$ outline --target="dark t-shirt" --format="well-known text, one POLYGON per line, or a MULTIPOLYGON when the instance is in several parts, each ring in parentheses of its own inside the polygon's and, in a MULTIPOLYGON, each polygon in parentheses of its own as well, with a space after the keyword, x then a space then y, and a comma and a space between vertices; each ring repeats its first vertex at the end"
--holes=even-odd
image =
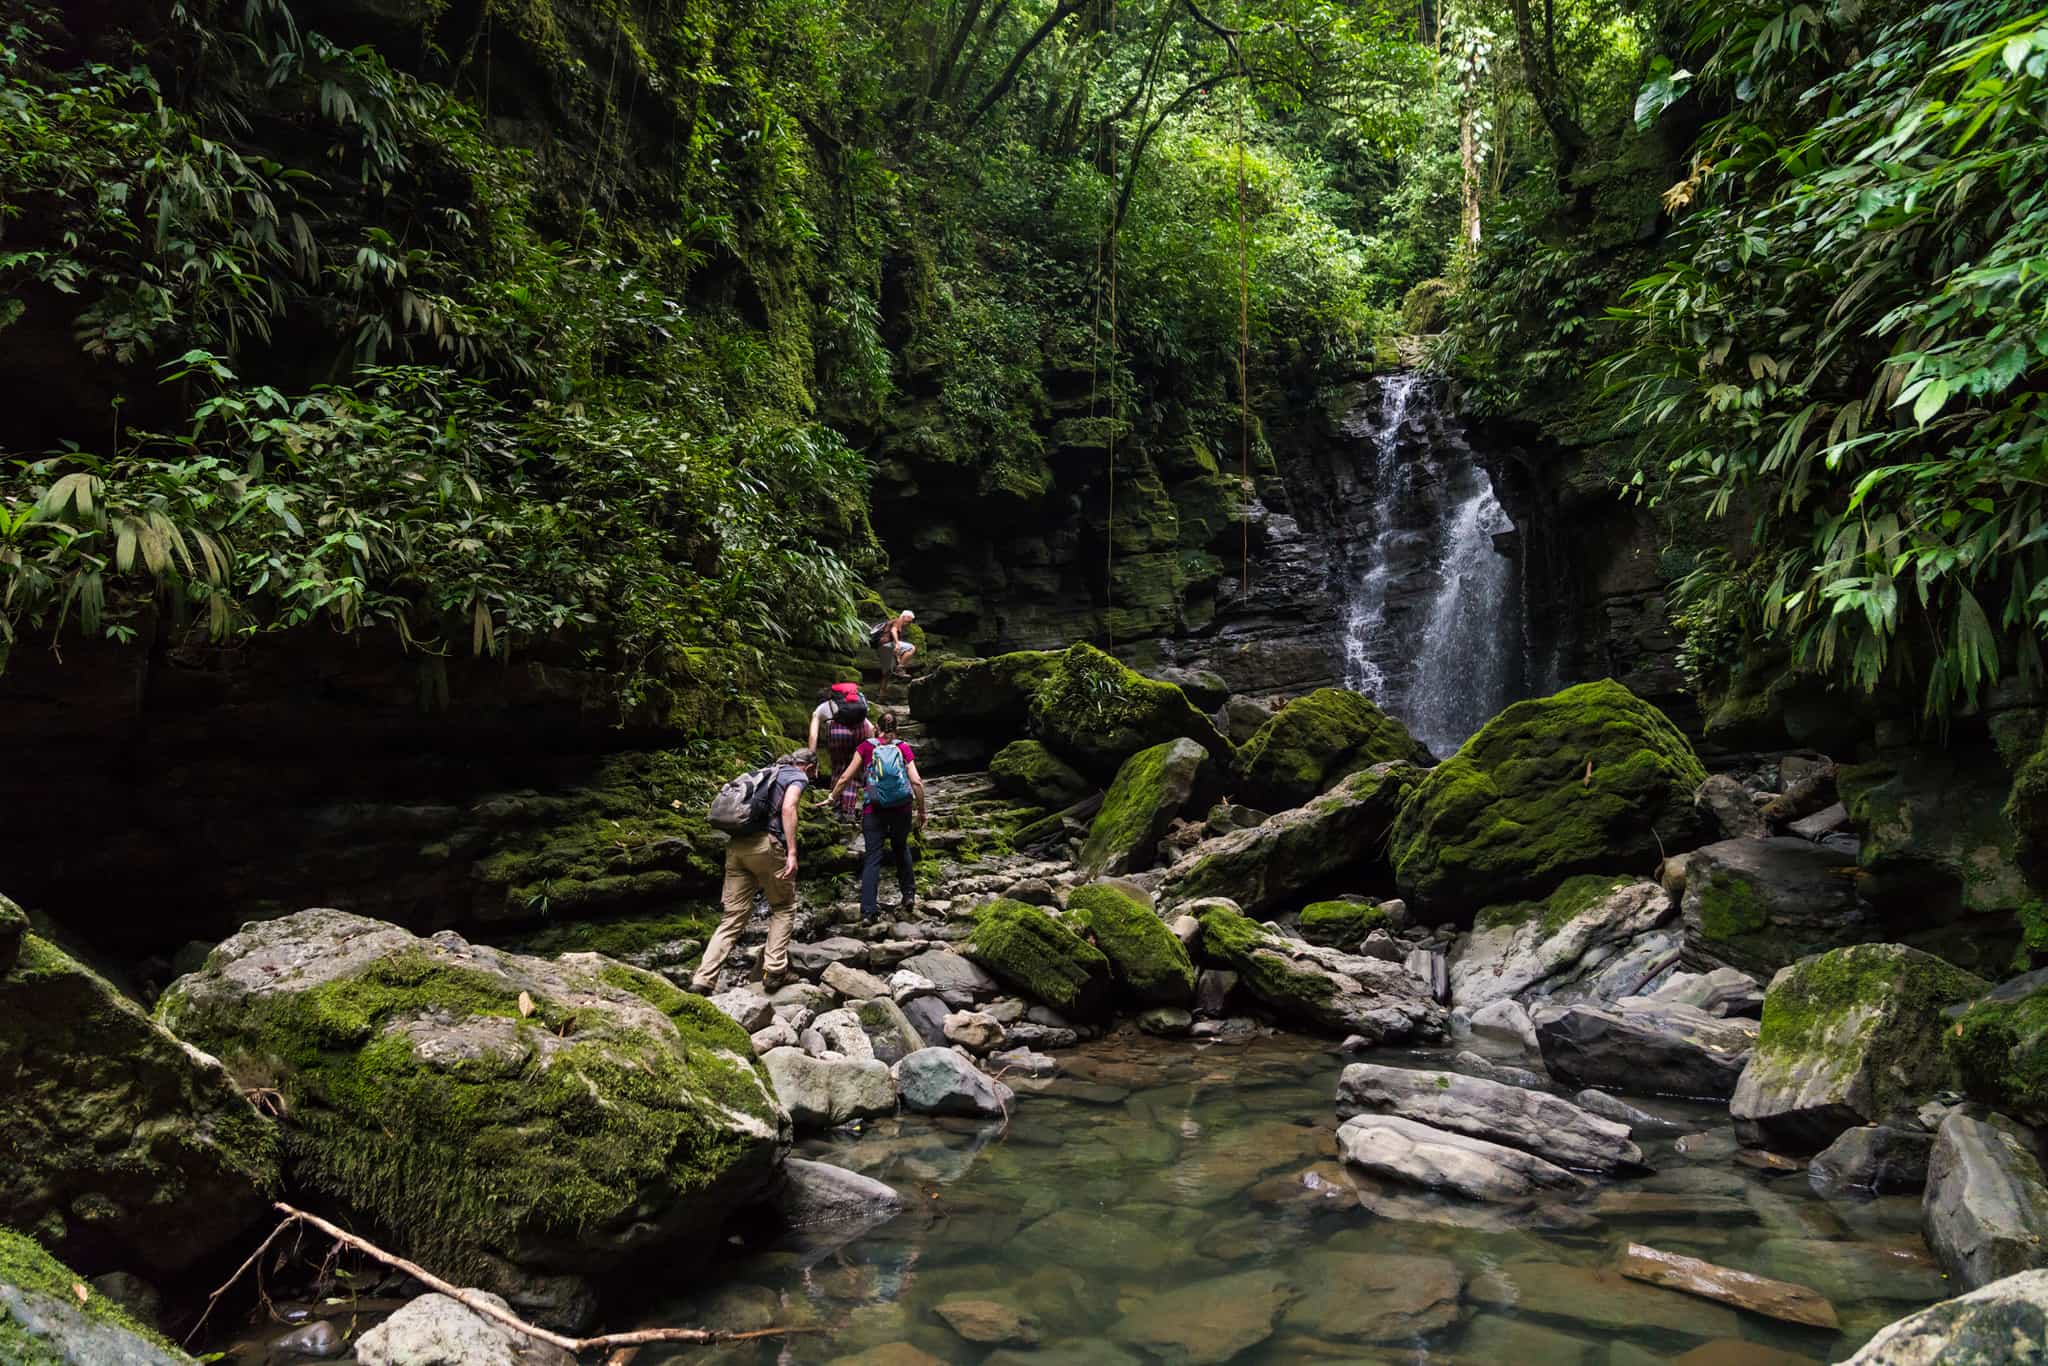
MULTIPOLYGON (((856 751, 862 763, 862 780, 865 789, 866 779, 878 740, 869 739, 861 742, 856 751)), ((911 746, 901 740, 892 742, 901 750, 906 769, 915 763, 915 755, 911 746)), ((863 811, 873 811, 878 809, 870 798, 863 803, 863 811)), ((907 799, 899 806, 908 805, 912 799, 907 799)), ((898 806, 886 809, 899 809, 898 806)))
POLYGON ((783 843, 782 811, 790 788, 794 787, 800 791, 807 787, 811 780, 801 769, 785 765, 778 767, 771 781, 772 789, 769 805, 769 823, 768 832, 778 844, 783 843))

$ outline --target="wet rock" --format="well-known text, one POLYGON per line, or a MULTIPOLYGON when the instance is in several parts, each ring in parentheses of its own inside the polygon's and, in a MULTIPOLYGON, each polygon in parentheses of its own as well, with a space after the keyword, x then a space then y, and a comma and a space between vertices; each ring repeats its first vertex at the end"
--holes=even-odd
MULTIPOLYGON (((356 1343, 356 1359, 363 1366, 574 1366, 574 1358, 564 1351, 520 1333, 446 1295, 428 1294, 412 1300, 388 1319, 367 1331, 356 1343)), ((507 1309, 507 1301, 493 1294, 474 1290, 466 1291, 507 1309)))
POLYGON ((1943 1301, 1882 1328, 1845 1366, 2004 1366, 2039 1359, 2048 1340, 2048 1271, 2033 1270, 1997 1280, 1956 1298, 1943 1301))
POLYGON ((1051 1049, 1070 1048, 1080 1041, 1080 1034, 1075 1029, 1050 1026, 1027 1020, 1007 1028, 1007 1041, 1017 1046, 1038 1049, 1051 1049))
POLYGON ((1119 768, 1090 827, 1078 861, 1089 874, 1119 874, 1141 871, 1154 864, 1161 838, 1191 796, 1208 761, 1207 751, 1193 740, 1179 738, 1133 753, 1119 768))
POLYGON ((231 1246, 269 1214, 265 1191, 279 1180, 277 1127, 254 1109, 220 1061, 181 1042, 102 978, 41 937, 21 930, 26 916, 0 896, 0 928, 13 923, 14 963, 0 978, 0 1153, 0 1223, 35 1229, 57 1255, 88 1275, 121 1266, 169 1276, 231 1246))
POLYGON ((788 1228, 803 1230, 852 1224, 872 1226, 892 1217, 903 1209, 904 1199, 888 1184, 826 1163, 790 1157, 784 1164, 781 1178, 770 1201, 781 1222, 788 1228))
POLYGON ((1619 1269, 1625 1277, 1725 1303, 1767 1317, 1818 1328, 1837 1329, 1840 1323, 1832 1303, 1811 1288, 1732 1269, 1632 1242, 1623 1255, 1619 1269))
MULTIPOLYGON (((1943 1042, 1957 1066, 1960 1086, 1970 1096, 2031 1123, 2048 1123, 2048 1020, 2048 967, 2003 982, 1980 998, 1944 1012, 1955 1023, 1944 1031, 1943 1042)), ((2048 749, 2041 756, 2042 775, 2048 779, 2048 749)))
POLYGON ((330 1320, 319 1319, 281 1334, 270 1343, 271 1351, 286 1353, 293 1356, 323 1360, 340 1356, 348 1346, 342 1334, 330 1320))
POLYGON ((1145 1033, 1169 1038, 1186 1036, 1190 1031, 1194 1022, 1192 1014, 1186 1010, 1173 1007, 1159 1007, 1141 1013, 1138 1018, 1139 1028, 1145 1033))
POLYGON ((1587 1185, 1583 1179, 1530 1153, 1394 1116, 1360 1114, 1339 1126, 1338 1141, 1343 1160, 1373 1173, 1432 1190, 1444 1190, 1474 1199, 1499 1202, 1530 1199, 1547 1190, 1577 1190, 1587 1185))
POLYGON ((1925 1303, 1947 1292, 1940 1268, 1917 1234, 1895 1242, 1854 1241, 1788 1237, 1767 1239, 1756 1246, 1746 1265, 1762 1273, 1807 1284, 1841 1301, 1887 1300, 1925 1303))
POLYGON ((393 1249, 471 1265, 516 1301, 563 1322, 592 1309, 587 1278, 663 1247, 682 1264, 716 1246, 724 1216, 762 1192, 786 1149, 790 1124, 744 1030, 716 1008, 656 975, 583 952, 542 959, 469 943, 449 932, 421 939, 398 927, 328 909, 250 923, 214 951, 204 971, 175 982, 158 1006, 160 1017, 182 1036, 211 1048, 249 1085, 277 1086, 293 1099, 292 1179, 324 1190, 392 1234, 393 1249), (432 1192, 387 1179, 389 1172, 431 1173, 432 1192))
POLYGON ((906 1012, 885 996, 850 1003, 846 1008, 866 1036, 873 1058, 891 1066, 902 1057, 926 1044, 906 1012))
POLYGON ((1455 1055, 1453 1061, 1459 1070, 1471 1076, 1513 1087, 1542 1091, 1549 1086, 1549 1078, 1533 1071, 1497 1062, 1467 1049, 1455 1055))
POLYGON ((934 1311, 959 1337, 968 1342, 983 1345, 1036 1345, 1040 1337, 1038 1325, 1034 1316, 989 1299, 952 1296, 940 1302, 934 1311))
POLYGON ((1862 944, 1831 951, 1786 969, 1773 980, 1765 1002, 1760 1042, 1731 1098, 1730 1111, 1745 1142, 1796 1152, 1816 1152, 1850 1127, 1909 1119, 1915 1107, 1931 1093, 1953 1088, 1957 1074, 1943 1047, 1941 1008, 1982 993, 1987 983, 1934 957, 1897 944, 1862 944))
POLYGON ((765 994, 750 987, 739 987, 708 997, 710 1003, 750 1033, 765 1028, 775 1018, 771 1002, 765 994))
POLYGON ((1059 1062, 1051 1056, 1025 1048, 1014 1048, 992 1053, 988 1063, 1000 1072, 1032 1077, 1049 1077, 1057 1075, 1060 1070, 1059 1062))
POLYGON ((1032 730, 1047 746, 1084 773, 1101 780, 1111 777, 1127 759, 1141 750, 1182 738, 1192 739, 1220 764, 1230 764, 1234 748, 1177 688, 1145 678, 1091 644, 1077 643, 1056 655, 1030 696, 1028 707, 1032 730), (1106 694, 1117 698, 1116 706, 1107 709, 1099 704, 1106 694))
POLYGON ((844 962, 835 962, 824 969, 820 979, 823 985, 844 997, 859 1000, 890 996, 889 984, 873 974, 844 962))
POLYGON ((2008 1121, 1986 1121, 1959 1109, 1943 1120, 1931 1155, 1922 1209, 1924 1235, 1946 1272, 1972 1290, 2022 1271, 2048 1266, 2048 1183, 2031 1144, 2012 1132, 2008 1121))
MULTIPOLYGON (((1248 914, 1262 914, 1283 906, 1345 871, 1365 868, 1376 862, 1397 810, 1419 777, 1418 770, 1408 765, 1380 765, 1348 777, 1336 788, 1293 810, 1280 812, 1256 827, 1205 841, 1169 872, 1162 890, 1162 904, 1169 906, 1207 898, 1229 898, 1248 914)), ((1194 906, 1182 906, 1187 913, 1201 915, 1194 906)))
MULTIPOLYGON (((1239 979, 1235 972, 1218 969, 1202 969, 1197 978, 1194 1006, 1194 1013, 1205 1018, 1217 1018, 1229 1014, 1235 997, 1239 979)), ((1199 933, 1199 921, 1186 917, 1196 928, 1199 933)))
POLYGON ((1733 1092, 1756 1039, 1755 1022, 1722 1019, 1686 1006, 1650 1004, 1636 997, 1603 1006, 1580 1004, 1536 1013, 1538 1039, 1547 1072, 1569 1085, 1592 1086, 1626 1093, 1725 1098, 1733 1092))
POLYGON ((1724 840, 1764 838, 1768 832, 1765 821, 1747 789, 1734 779, 1724 774, 1716 774, 1708 777, 1695 794, 1695 805, 1703 812, 1724 840))
POLYGON ((1876 925, 1872 913, 1860 903, 1853 858, 1795 837, 1727 840, 1693 851, 1689 859, 1682 911, 1694 947, 1713 959, 1746 971, 1769 975, 1804 956, 1869 939, 1876 925))
POLYGON ((1202 954, 1211 961, 1226 964, 1238 973, 1241 986, 1278 1014, 1340 1034, 1357 1033, 1375 1041, 1443 1038, 1449 1029, 1447 1015, 1416 976, 1388 962, 1349 955, 1271 934, 1248 919, 1219 906, 1209 906, 1199 915, 1203 925, 1202 954))
POLYGON ((1189 1366, 1225 1362, 1271 1337, 1281 1314, 1296 1293, 1286 1278, 1276 1271, 1260 1270, 1199 1282, 1143 1300, 1123 1316, 1109 1334, 1116 1342, 1135 1347, 1161 1362, 1189 1366))
POLYGON ((1631 1281, 1612 1270, 1547 1262, 1521 1261, 1507 1263, 1470 1283, 1468 1297, 1481 1304, 1511 1307, 1521 1314, 1578 1325, 1601 1337, 1641 1334, 1670 1335, 1697 1341, 1741 1337, 1741 1320, 1733 1309, 1679 1293, 1631 1281))
POLYGON ((942 1027, 947 1041, 959 1044, 976 1053, 985 1053, 1004 1042, 1005 1034, 1003 1026, 989 1014, 978 1012, 956 1012, 946 1016, 942 1027))
POLYGON ((1015 1096, 1009 1087, 993 1080, 958 1053, 948 1048, 929 1047, 910 1054, 895 1065, 894 1076, 904 1107, 917 1112, 944 1115, 977 1115, 994 1117, 1003 1115, 1015 1096))
POLYGON ((1818 1194, 1829 1195, 1850 1192, 1877 1193, 1923 1189, 1935 1136, 1922 1130, 1880 1126, 1859 1126, 1846 1130, 1812 1160, 1809 1171, 1809 1183, 1818 1194))
POLYGON ((1642 1156, 1623 1125, 1600 1117, 1554 1095, 1453 1072, 1434 1072, 1357 1062, 1342 1070, 1336 1094, 1336 1110, 1341 1119, 1361 1114, 1395 1115, 1442 1130, 1521 1149, 1565 1167, 1606 1172, 1642 1166, 1642 1156))
POLYGON ((970 1007, 979 999, 1001 995, 1000 985, 987 971, 965 957, 945 949, 934 949, 910 956, 899 963, 899 969, 907 970, 935 984, 937 991, 947 1004, 955 1008, 970 1007))
POLYGON ((1521 1003, 1512 999, 1497 999, 1480 1006, 1471 1012, 1471 1027, 1474 1033, 1514 1041, 1532 1052, 1539 1051, 1534 1021, 1521 1003))
POLYGON ((1786 828, 1790 835, 1807 840, 1818 841, 1830 834, 1848 828, 1851 822, 1846 805, 1838 802, 1813 814, 1792 822, 1786 828))
POLYGON ((1464 1277, 1455 1264, 1445 1258, 1321 1251, 1299 1257, 1295 1276, 1303 1292, 1285 1313, 1284 1326, 1317 1338, 1343 1342, 1407 1342, 1444 1329, 1457 1322, 1464 1277))
POLYGON ((1744 1148, 1734 1153, 1732 1159, 1735 1164, 1770 1175, 1784 1175, 1808 1170, 1809 1164, 1805 1159, 1774 1153, 1762 1149, 1744 1148))
POLYGON ((1702 1010, 1711 1015, 1753 1017, 1759 1014, 1765 997, 1764 987, 1754 978, 1735 968, 1722 966, 1705 973, 1675 972, 1655 989, 1643 994, 1644 999, 1663 1004, 1683 1004, 1702 1010))
POLYGON ((785 1047, 772 1050, 761 1057, 777 1096, 793 1122, 800 1129, 830 1129, 854 1120, 895 1113, 898 1099, 888 1066, 872 1058, 815 1058, 799 1049, 785 1047))
POLYGON ((1555 889, 1547 899, 1519 911, 1520 918, 1477 930, 1459 939, 1448 964, 1450 999, 1472 1010, 1499 1000, 1567 1004, 1577 1000, 1605 1000, 1631 994, 1676 962, 1681 943, 1667 928, 1676 924, 1677 912, 1670 895, 1655 883, 1586 875, 1555 889), (1612 970, 1618 959, 1639 958, 1642 967, 1634 976, 1617 978, 1612 970), (1639 945, 1646 953, 1631 954, 1639 945))
POLYGON ((1646 1112, 1600 1090, 1588 1088, 1580 1091, 1572 1097, 1575 1104, 1593 1113, 1628 1126, 1632 1134, 1638 1136, 1659 1136, 1681 1133, 1684 1127, 1676 1122, 1646 1112))
POLYGON ((1159 682, 1167 683, 1179 688, 1196 708, 1206 713, 1212 713, 1223 707, 1231 694, 1230 684, 1220 675, 1208 669, 1173 667, 1158 667, 1148 671, 1147 676, 1159 682))
POLYGON ((1930 925, 1955 914, 2001 913, 2034 897, 2016 858, 2016 833, 2004 809, 2015 784, 2012 772, 1993 745, 1959 741, 1945 746, 1927 745, 1890 752, 1874 762, 1841 768, 1836 775, 1840 795, 1862 840, 1858 857, 1865 874, 1866 894, 1881 907, 1911 914, 1915 925, 1930 925))

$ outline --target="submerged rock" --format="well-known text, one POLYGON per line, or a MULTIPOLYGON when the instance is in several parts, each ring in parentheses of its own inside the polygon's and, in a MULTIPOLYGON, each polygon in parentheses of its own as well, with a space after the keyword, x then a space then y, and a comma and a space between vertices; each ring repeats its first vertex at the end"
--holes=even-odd
POLYGON ((1392 860, 1401 892, 1440 918, 1509 896, 1543 895, 1569 875, 1630 866, 1648 867, 1663 853, 1695 844, 1704 827, 1691 798, 1706 776, 1686 739, 1661 713, 1612 680, 1602 680, 1508 707, 1425 777, 1392 830, 1392 860))
POLYGON ((1610 1000, 1632 995, 1678 961, 1681 938, 1666 928, 1675 925, 1678 913, 1670 895, 1654 882, 1591 874, 1569 879, 1543 902, 1482 911, 1478 928, 1457 940, 1448 965, 1451 1003, 1474 1010, 1498 1001, 1569 1003, 1576 1000, 1610 1000))
POLYGON ((81 1303, 73 1288, 81 1284, 80 1276, 28 1236, 0 1227, 0 1358, 30 1366, 195 1366, 194 1359, 138 1321, 106 1295, 90 1294, 81 1303))
POLYGON ((1379 765, 1348 777, 1332 790, 1295 809, 1280 812, 1256 826, 1202 842, 1169 872, 1161 892, 1161 904, 1169 906, 1206 898, 1228 898, 1250 915, 1282 908, 1337 875, 1380 863, 1387 833, 1421 772, 1408 764, 1379 765))
POLYGON ((1586 1180, 1531 1153, 1395 1116, 1361 1114, 1340 1125, 1337 1137, 1341 1156, 1348 1162, 1376 1174, 1428 1189, 1449 1191, 1472 1199, 1497 1202, 1527 1200, 1548 1191, 1584 1189, 1586 1180))
POLYGON ((1606 1006, 1583 1004, 1537 1012, 1538 1040, 1547 1071, 1568 1085, 1597 1087, 1622 1093, 1720 1098, 1732 1094, 1757 1037, 1755 1022, 1719 1018, 1685 1005, 1648 1003, 1640 998, 1625 998, 1606 1006))
MULTIPOLYGON (((15 944, 15 962, 0 977, 0 1176, 0 1222, 38 1230, 56 1254, 89 1275, 119 1267, 173 1275, 225 1249, 269 1215, 269 1193, 280 1181, 277 1126, 258 1111, 218 1061, 181 1042, 103 979, 41 937, 22 933, 15 944)), ((0 897, 0 923, 19 910, 0 897)))
POLYGON ((1193 740, 1178 738, 1134 753, 1118 770, 1091 825, 1078 862, 1091 875, 1139 872, 1153 866, 1161 838, 1192 796, 1209 755, 1193 740))
POLYGON ((1388 715, 1363 694, 1332 688, 1321 688, 1290 701, 1263 724, 1238 752, 1238 769, 1251 801, 1272 809, 1292 808, 1309 800, 1352 773, 1381 763, 1396 762, 1427 765, 1432 757, 1398 720, 1388 715))
POLYGON ((1473 1076, 1360 1063, 1344 1067, 1337 1087, 1336 1110, 1341 1119, 1364 1113, 1391 1114, 1463 1135, 1520 1148, 1562 1166, 1605 1172, 1642 1166, 1642 1153, 1630 1139, 1626 1126, 1590 1113, 1559 1097, 1473 1076))
POLYGON ((851 1224, 874 1226, 902 1210, 904 1199, 888 1184, 830 1164, 791 1157, 786 1161, 770 1202, 782 1224, 790 1229, 807 1230, 851 1224))
POLYGON ((1785 969, 1773 981, 1766 997, 1757 1047, 1731 1099, 1730 1110, 1746 1143, 1799 1152, 1815 1152, 1850 1127, 1906 1119, 1927 1095, 1955 1086, 1955 1070, 1943 1048, 1941 1009, 1983 992, 1985 982, 1943 961, 1898 944, 1862 944, 1831 951, 1785 969))
POLYGON ((1068 900, 1067 919, 1090 939, 1108 959, 1125 994, 1138 1004, 1183 1007, 1194 1001, 1195 969, 1186 947, 1156 914, 1114 885, 1097 882, 1076 889, 1068 900))
POLYGON ((1943 1120, 1930 1158, 1922 1211, 1924 1236, 1946 1271, 1961 1283, 1974 1289, 2018 1272, 2048 1266, 2048 1184, 2031 1144, 2009 1130, 2009 1121, 1989 1122, 1958 1110, 1943 1120))
POLYGON ((1682 911, 1691 940, 1698 951, 1735 968, 1768 976, 1804 956, 1870 939, 1875 918, 1860 900, 1853 857, 1796 837, 1730 839, 1694 851, 1688 856, 1682 911))
POLYGON ((1440 1257, 1319 1251, 1300 1257, 1302 1295, 1285 1313, 1285 1327, 1326 1341, 1371 1343, 1386 1342, 1405 1343, 1456 1324, 1465 1277, 1453 1261, 1440 1257))
POLYGON ((1342 1034, 1358 1034, 1373 1042, 1444 1038, 1449 1018, 1422 980, 1404 968, 1378 959, 1355 957, 1271 934, 1247 918, 1218 903, 1203 908, 1201 949, 1205 959, 1225 964, 1238 974, 1239 985, 1280 1015, 1342 1034))
POLYGON ((217 1052, 243 1082, 276 1087, 290 1118, 288 1166, 295 1183, 333 1198, 384 1229, 391 1247, 442 1273, 493 1286, 556 1321, 577 1321, 593 1307, 584 1278, 651 1253, 683 1261, 714 1249, 725 1214, 764 1191, 788 1144, 789 1122, 744 1030, 710 1004, 653 974, 586 953, 545 960, 472 945, 449 932, 423 940, 398 927, 328 909, 248 925, 166 993, 159 1014, 173 1029, 217 1052))
POLYGON ((1297 1293, 1287 1279, 1277 1271, 1259 1270, 1199 1282, 1141 1300, 1110 1330, 1113 1340, 1140 1349, 1158 1361, 1187 1366, 1226 1362, 1271 1337, 1281 1313, 1297 1293))
POLYGON ((1100 1018, 1109 1008, 1112 989, 1110 963, 1102 953, 1045 910, 1016 901, 996 899, 976 911, 970 948, 977 962, 1034 999, 1078 1019, 1100 1018))
POLYGON ((1671 1135, 1683 1132, 1684 1125, 1643 1111, 1599 1090, 1587 1088, 1572 1097, 1575 1104, 1597 1115, 1627 1126, 1633 1135, 1671 1135))
POLYGON ((1833 1330, 1840 1326, 1835 1307, 1822 1295, 1808 1287, 1769 1278, 1631 1242, 1624 1253, 1619 1268, 1622 1276, 1728 1304, 1760 1315, 1802 1325, 1833 1330))
POLYGON ((2034 1270, 2006 1277, 1898 1320, 1882 1329, 1843 1366, 2014 1366, 2018 1363, 2040 1360, 2048 1340, 2048 1271, 2034 1270))

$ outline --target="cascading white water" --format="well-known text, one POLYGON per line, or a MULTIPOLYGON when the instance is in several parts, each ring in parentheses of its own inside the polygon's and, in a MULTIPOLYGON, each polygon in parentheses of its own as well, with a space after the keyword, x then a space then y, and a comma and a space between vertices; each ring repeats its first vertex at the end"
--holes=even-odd
POLYGON ((1370 443, 1370 469, 1359 470, 1371 493, 1350 533, 1339 573, 1345 685, 1373 697, 1437 755, 1448 756, 1523 687, 1521 605, 1516 563, 1496 547, 1495 537, 1514 530, 1486 473, 1462 442, 1427 439, 1407 429, 1432 400, 1423 377, 1405 373, 1387 377, 1380 389, 1379 412, 1349 426, 1370 443))

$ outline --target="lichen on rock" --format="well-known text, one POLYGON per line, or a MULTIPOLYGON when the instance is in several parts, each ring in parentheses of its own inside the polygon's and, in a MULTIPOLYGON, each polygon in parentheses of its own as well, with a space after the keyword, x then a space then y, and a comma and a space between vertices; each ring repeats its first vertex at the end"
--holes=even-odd
POLYGON ((1108 1007, 1112 983, 1110 963, 1103 953, 1041 908, 1001 897, 978 909, 969 946, 974 958, 995 975, 1061 1013, 1080 1018, 1098 1018, 1108 1007))
POLYGON ((1090 937, 1109 960, 1118 979, 1140 1005, 1185 1006, 1193 1000, 1196 973, 1185 947, 1152 910, 1110 884, 1092 883, 1074 890, 1066 911, 1072 923, 1090 937))
POLYGON ((1250 800, 1275 809, 1298 806, 1354 772, 1385 762, 1430 763, 1428 751, 1395 719, 1362 694, 1334 688, 1322 688, 1289 702, 1266 722, 1239 751, 1239 768, 1250 800))

